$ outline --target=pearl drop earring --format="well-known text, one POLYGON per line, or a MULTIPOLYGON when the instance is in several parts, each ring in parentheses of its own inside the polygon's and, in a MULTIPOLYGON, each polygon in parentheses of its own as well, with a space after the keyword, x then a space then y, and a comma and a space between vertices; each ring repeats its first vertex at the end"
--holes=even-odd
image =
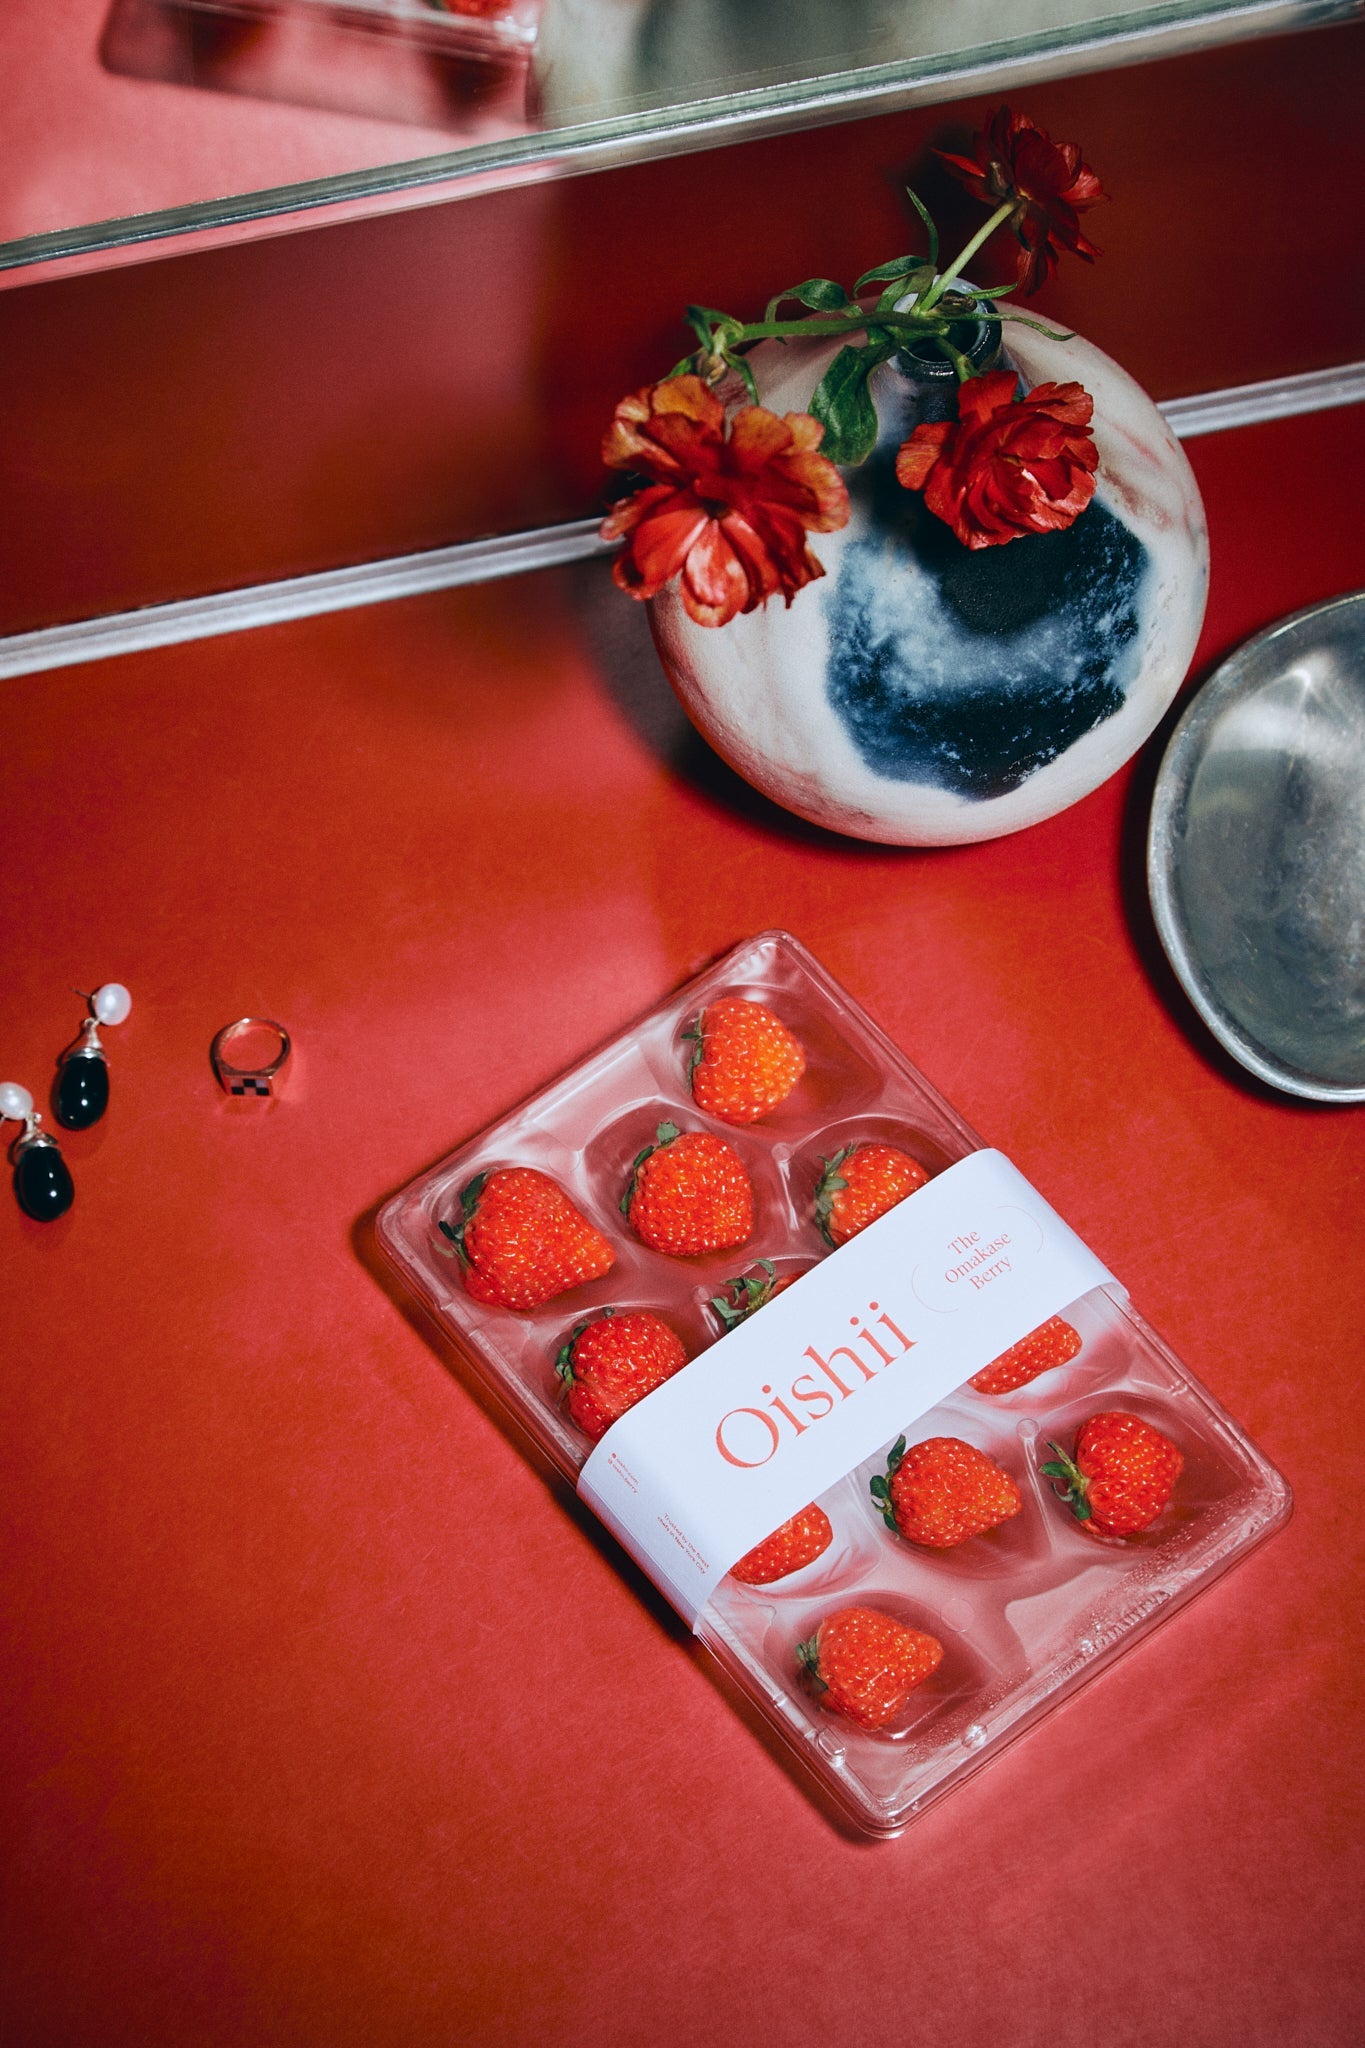
POLYGON ((16 1082, 0 1082, 0 1121, 23 1121, 25 1129, 10 1147, 10 1157, 15 1167, 14 1184, 20 1207, 37 1221, 54 1220, 70 1208, 74 1198, 74 1188, 69 1171, 54 1139, 40 1129, 42 1117, 35 1111, 32 1094, 16 1082))
POLYGON ((99 1027, 116 1025, 125 1021, 132 1007, 132 997, 124 985, 114 982, 101 985, 91 996, 77 989, 89 1004, 91 1013, 83 1023, 81 1038, 62 1054, 54 1102, 56 1118, 65 1128, 86 1129, 103 1115, 109 1100, 109 1082, 105 1053, 99 1037, 99 1027))

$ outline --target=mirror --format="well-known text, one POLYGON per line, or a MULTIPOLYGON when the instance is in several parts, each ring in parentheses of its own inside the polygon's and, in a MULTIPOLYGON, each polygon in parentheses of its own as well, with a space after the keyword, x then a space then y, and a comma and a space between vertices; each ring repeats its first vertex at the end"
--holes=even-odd
POLYGON ((1233 37, 1345 18, 1356 0, 1066 0, 72 0, 62 9, 5 9, 0 20, 0 75, 6 79, 8 144, 0 170, 0 285, 482 190, 987 90, 1012 90, 1039 78, 1175 53, 1233 37))

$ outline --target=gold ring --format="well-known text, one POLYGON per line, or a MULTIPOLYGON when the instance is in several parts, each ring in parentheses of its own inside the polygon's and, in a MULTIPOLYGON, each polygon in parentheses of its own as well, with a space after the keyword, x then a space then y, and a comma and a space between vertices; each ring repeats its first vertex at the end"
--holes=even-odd
POLYGON ((244 1017, 219 1029, 212 1042, 211 1057, 216 1074, 225 1092, 235 1096, 271 1096, 274 1092, 273 1083, 291 1053, 291 1040, 283 1026, 271 1019, 244 1017), (263 1030, 276 1034, 280 1042, 278 1053, 274 1059, 262 1065, 250 1068, 235 1066, 225 1056, 225 1049, 237 1035, 250 1030, 263 1030))

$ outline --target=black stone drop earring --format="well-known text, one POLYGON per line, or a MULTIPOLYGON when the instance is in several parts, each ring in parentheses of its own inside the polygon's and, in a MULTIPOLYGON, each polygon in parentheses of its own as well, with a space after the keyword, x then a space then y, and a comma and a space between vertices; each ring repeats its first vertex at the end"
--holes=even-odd
POLYGON ((86 1129, 102 1117, 109 1100, 109 1080, 104 1050, 99 1037, 99 1027, 121 1024, 131 1012, 132 998, 126 986, 108 982, 86 997, 91 1013, 83 1023, 81 1037, 61 1055, 53 1104, 58 1122, 70 1129, 86 1129))
POLYGON ((27 1215, 39 1221, 54 1220, 70 1208, 75 1196, 71 1176, 55 1140, 40 1129, 42 1118, 34 1109, 32 1093, 15 1082, 0 1083, 0 1121, 22 1121, 26 1128, 10 1147, 10 1157, 15 1167, 14 1184, 18 1202, 27 1215))

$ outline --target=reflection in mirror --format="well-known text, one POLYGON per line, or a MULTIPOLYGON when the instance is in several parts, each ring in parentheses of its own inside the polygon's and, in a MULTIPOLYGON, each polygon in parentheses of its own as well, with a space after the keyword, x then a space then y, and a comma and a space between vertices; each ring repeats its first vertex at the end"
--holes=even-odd
POLYGON ((117 73, 445 128, 473 141, 692 102, 1077 28, 1144 11, 1106 6, 1103 0, 1015 0, 1003 14, 998 0, 115 0, 100 50, 106 67, 117 73))
POLYGON ((40 263, 81 270, 142 255, 275 231, 270 222, 333 220, 850 117, 960 98, 964 91, 1012 92, 1035 80, 1353 16, 1365 0, 63 0, 63 7, 0 7, 0 76, 6 83, 6 149, 0 153, 0 284, 29 281, 40 263))
POLYGON ((1150 4, 1124 8, 1098 0, 943 0, 547 0, 532 71, 537 103, 548 126, 562 124, 900 63, 986 46, 997 49, 1016 40, 1158 11, 1150 4))
POLYGON ((101 45, 102 62, 114 73, 452 130, 470 142, 494 140, 526 130, 529 58, 540 21, 541 0, 319 0, 114 0, 101 45))

